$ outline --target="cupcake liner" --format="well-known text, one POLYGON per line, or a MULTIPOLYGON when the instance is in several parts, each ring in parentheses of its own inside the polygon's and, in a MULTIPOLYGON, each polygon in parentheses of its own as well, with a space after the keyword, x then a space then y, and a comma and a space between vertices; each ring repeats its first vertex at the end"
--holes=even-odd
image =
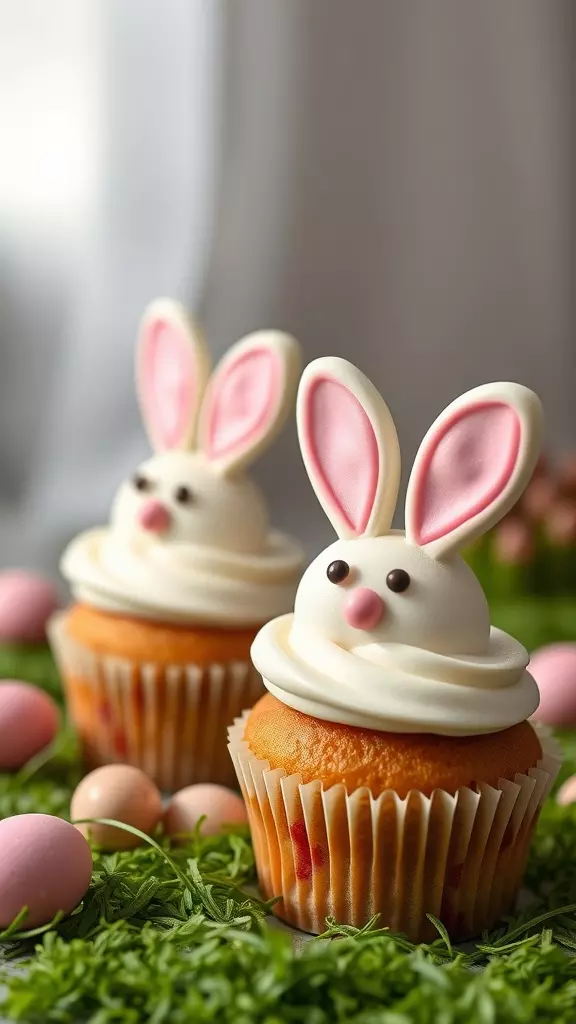
POLYGON ((49 640, 63 680, 68 713, 82 744, 86 766, 90 769, 112 762, 129 763, 141 768, 165 791, 173 791, 196 782, 211 782, 235 787, 236 777, 226 749, 227 723, 247 706, 251 706, 265 692, 260 676, 248 661, 235 661, 221 664, 199 665, 193 663, 164 666, 105 655, 71 639, 65 627, 66 613, 59 613, 48 623, 49 640))
POLYGON ((326 790, 318 779, 303 785, 300 775, 271 769, 269 763, 256 758, 243 738, 247 711, 228 729, 229 749, 248 810, 260 883, 265 898, 280 897, 273 911, 291 926, 316 934, 324 930, 326 917, 334 917, 339 923, 363 926, 376 914, 379 924, 404 933, 414 941, 429 941, 438 935, 426 914, 433 914, 443 922, 454 939, 471 938, 492 925, 511 908, 520 887, 532 833, 540 809, 551 788, 561 763, 560 749, 547 730, 537 729, 543 750, 541 761, 525 775, 517 774, 513 780, 501 779, 496 787, 480 784, 477 791, 463 786, 455 795, 436 789, 430 797, 413 790, 402 800, 390 789, 375 799, 365 786, 349 794, 341 783, 326 790))

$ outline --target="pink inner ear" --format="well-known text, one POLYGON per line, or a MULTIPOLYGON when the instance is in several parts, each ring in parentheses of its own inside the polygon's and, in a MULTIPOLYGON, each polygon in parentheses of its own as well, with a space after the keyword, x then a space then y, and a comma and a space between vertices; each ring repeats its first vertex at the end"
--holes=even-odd
POLYGON ((247 350, 222 369, 213 380, 210 390, 206 453, 209 459, 216 459, 233 454, 239 454, 255 446, 266 432, 278 409, 282 396, 283 377, 281 360, 277 353, 267 348, 247 350))
POLYGON ((161 449, 177 448, 189 432, 191 419, 195 410, 197 382, 192 347, 188 339, 169 321, 157 320, 149 324, 143 344, 141 367, 141 386, 146 417, 153 437, 161 449))
POLYGON ((502 403, 485 403, 472 407, 458 410, 450 420, 441 424, 436 434, 430 437, 427 448, 418 459, 414 510, 415 520, 415 539, 418 544, 424 545, 446 536, 488 508, 503 492, 511 477, 517 462, 521 435, 520 421, 514 409, 502 403))
POLYGON ((379 457, 377 438, 366 412, 356 397, 340 381, 321 378, 311 383, 304 420, 304 440, 309 458, 321 482, 325 500, 340 519, 358 536, 365 532, 375 500, 378 485, 379 457))

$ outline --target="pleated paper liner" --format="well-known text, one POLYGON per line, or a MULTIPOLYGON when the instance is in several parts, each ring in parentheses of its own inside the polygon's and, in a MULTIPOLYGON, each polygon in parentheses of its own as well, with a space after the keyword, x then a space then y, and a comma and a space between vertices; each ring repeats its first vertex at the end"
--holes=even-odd
POLYGON ((79 736, 86 766, 90 770, 101 765, 115 762, 130 763, 144 770, 162 790, 169 792, 197 782, 210 782, 236 787, 236 776, 226 748, 227 727, 232 718, 257 701, 264 692, 261 678, 247 660, 202 666, 192 663, 163 666, 104 655, 71 639, 65 630, 65 613, 58 613, 49 623, 49 639, 64 685, 68 715, 79 736))
POLYGON ((429 941, 438 935, 426 916, 429 912, 441 919, 455 941, 474 937, 493 925, 512 908, 520 888, 533 829, 561 764, 560 749, 548 732, 538 731, 544 755, 528 774, 500 780, 497 787, 481 784, 477 791, 463 787, 454 795, 438 789, 429 797, 413 790, 402 800, 390 789, 375 799, 366 787, 347 794, 343 784, 325 790, 320 780, 302 784, 300 775, 289 775, 254 756, 243 739, 247 712, 229 728, 229 749, 248 810, 260 885, 264 898, 281 897, 273 912, 293 927, 316 934, 323 932, 328 915, 340 923, 362 926, 378 913, 378 926, 406 933, 412 941, 429 941))

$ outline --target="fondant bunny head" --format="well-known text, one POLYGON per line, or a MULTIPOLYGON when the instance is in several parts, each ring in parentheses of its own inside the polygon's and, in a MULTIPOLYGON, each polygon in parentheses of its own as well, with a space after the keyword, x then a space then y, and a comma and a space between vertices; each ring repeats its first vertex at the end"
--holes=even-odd
POLYGON ((233 552, 259 552, 266 543, 268 520, 264 498, 242 470, 270 443, 283 424, 293 401, 300 365, 299 346, 291 336, 275 331, 256 332, 239 341, 227 352, 209 380, 210 357, 201 333, 177 302, 161 298, 147 307, 141 323, 137 352, 137 390, 145 425, 156 454, 140 466, 133 478, 122 485, 113 504, 112 523, 115 530, 165 542, 184 542, 207 545, 233 552))
POLYGON ((377 390, 359 370, 341 358, 323 358, 312 363, 305 369, 299 388, 297 411, 299 438, 306 469, 319 500, 340 538, 313 562, 302 578, 295 604, 295 623, 318 631, 347 649, 365 644, 396 642, 441 653, 479 655, 486 651, 490 627, 488 607, 481 585, 458 552, 488 530, 512 507, 530 479, 539 454, 542 417, 539 399, 525 387, 510 383, 487 384, 470 391, 449 405, 428 431, 417 454, 408 485, 405 513, 406 531, 390 531, 400 480, 400 456, 396 431, 389 410, 377 390))

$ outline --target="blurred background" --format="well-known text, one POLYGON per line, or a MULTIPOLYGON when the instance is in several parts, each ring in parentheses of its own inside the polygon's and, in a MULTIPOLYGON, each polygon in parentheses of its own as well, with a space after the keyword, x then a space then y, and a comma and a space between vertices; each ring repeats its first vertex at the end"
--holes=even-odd
MULTIPOLYGON (((105 521, 115 487, 148 452, 133 390, 132 363, 136 328, 143 306, 159 293, 180 297, 204 324, 215 358, 249 329, 278 326, 299 336, 307 359, 336 353, 355 360, 385 394, 401 434, 405 479, 419 440, 440 409, 464 389, 492 379, 515 378, 539 391, 547 412, 547 447, 560 453, 576 447, 575 114, 575 10, 571 0, 434 0, 56 0, 0 0, 0 567, 19 565, 55 573, 61 548, 77 530, 105 521)), ((308 485, 291 428, 255 469, 269 496, 276 524, 303 536, 311 555, 331 534, 308 485)))

